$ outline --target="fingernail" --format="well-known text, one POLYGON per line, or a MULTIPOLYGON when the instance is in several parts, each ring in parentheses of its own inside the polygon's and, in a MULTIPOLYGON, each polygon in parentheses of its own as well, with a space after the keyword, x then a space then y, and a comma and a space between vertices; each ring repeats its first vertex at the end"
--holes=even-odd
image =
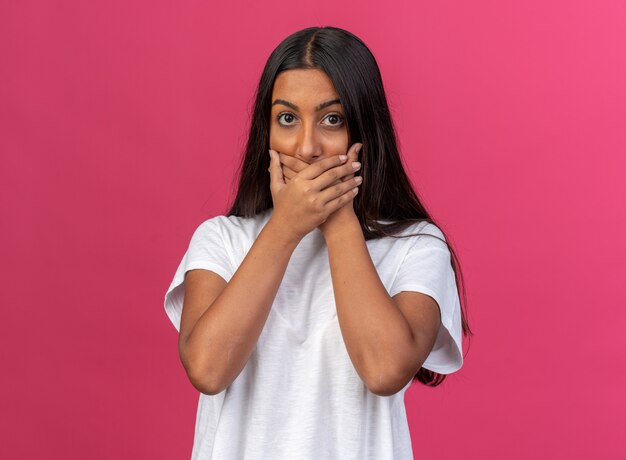
POLYGON ((360 153, 361 150, 363 145, 361 144, 357 147, 356 152, 357 154, 360 153))
POLYGON ((347 155, 339 155, 339 159, 342 161, 344 161, 348 158, 347 155))
POLYGON ((358 169, 361 165, 361 163, 359 162, 352 162, 352 166, 354 169, 358 169))

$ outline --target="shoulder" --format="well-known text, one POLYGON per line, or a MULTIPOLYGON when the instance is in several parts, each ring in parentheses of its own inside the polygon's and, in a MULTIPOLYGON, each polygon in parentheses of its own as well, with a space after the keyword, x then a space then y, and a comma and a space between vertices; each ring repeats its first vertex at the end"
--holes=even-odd
POLYGON ((406 242, 407 246, 413 251, 420 250, 438 249, 446 251, 449 251, 446 237, 440 226, 434 223, 426 221, 420 221, 412 224, 397 234, 403 238, 406 242))
MULTIPOLYGON (((416 221, 409 224, 404 228, 391 236, 382 238, 397 238, 408 239, 410 238, 416 240, 422 237, 425 239, 429 237, 436 237, 444 240, 446 239, 443 231, 437 224, 424 220, 416 221)), ((395 221, 380 220, 379 223, 384 224, 390 224, 395 221)))
POLYGON ((269 218, 270 213, 266 211, 251 217, 217 215, 209 218, 200 223, 197 227, 194 233, 194 238, 204 239, 205 238, 215 238, 220 237, 227 241, 234 239, 252 239, 254 240, 269 218))

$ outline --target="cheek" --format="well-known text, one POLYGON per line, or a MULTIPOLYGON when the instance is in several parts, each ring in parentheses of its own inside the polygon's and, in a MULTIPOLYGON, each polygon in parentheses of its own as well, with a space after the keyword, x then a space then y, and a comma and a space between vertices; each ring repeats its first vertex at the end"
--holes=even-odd
POLYGON ((332 133, 324 138, 324 149, 327 154, 326 156, 345 154, 349 147, 349 137, 347 131, 332 133))
MULTIPOLYGON (((321 145, 325 157, 336 155, 345 154, 349 147, 349 137, 347 129, 339 132, 327 131, 320 129, 317 134, 317 140, 321 145)), ((269 132, 269 139, 270 149, 289 155, 294 155, 298 147, 298 137, 297 132, 293 132, 285 130, 275 129, 271 124, 269 132)))
POLYGON ((345 154, 347 150, 347 145, 344 143, 334 143, 329 145, 328 145, 323 148, 325 158, 326 157, 334 156, 338 155, 345 154))
POLYGON ((294 147, 292 139, 284 134, 281 134, 280 130, 270 127, 269 137, 269 141, 270 149, 283 153, 288 154, 294 147))

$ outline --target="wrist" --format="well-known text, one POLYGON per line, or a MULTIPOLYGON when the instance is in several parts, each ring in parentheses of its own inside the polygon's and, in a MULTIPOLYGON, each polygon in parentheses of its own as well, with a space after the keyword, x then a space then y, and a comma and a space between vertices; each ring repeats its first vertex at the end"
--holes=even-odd
POLYGON ((338 241, 344 241, 347 239, 352 239, 360 237, 363 238, 363 234, 360 223, 357 217, 354 215, 347 217, 340 222, 333 222, 334 225, 326 228, 322 231, 324 237, 328 245, 333 244, 338 241))
POLYGON ((262 230, 262 232, 271 235, 275 239, 280 241, 287 247, 291 248, 295 248, 299 244, 303 237, 304 236, 297 235, 286 226, 279 222, 272 215, 262 230))

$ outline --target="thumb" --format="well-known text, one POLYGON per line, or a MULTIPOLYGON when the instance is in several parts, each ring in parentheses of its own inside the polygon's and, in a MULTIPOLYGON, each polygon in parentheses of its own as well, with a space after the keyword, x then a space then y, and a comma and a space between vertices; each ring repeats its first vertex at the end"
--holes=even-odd
MULTIPOLYGON (((352 148, 347 152, 348 158, 347 162, 353 162, 358 161, 359 146, 357 143, 356 148, 352 148)), ((346 181, 351 179, 355 177, 355 173, 353 173, 342 177, 341 181, 346 181)))
POLYGON ((269 149, 270 161, 269 171, 270 175, 270 187, 277 187, 277 190, 280 190, 285 184, 283 173, 280 164, 277 151, 269 149))

